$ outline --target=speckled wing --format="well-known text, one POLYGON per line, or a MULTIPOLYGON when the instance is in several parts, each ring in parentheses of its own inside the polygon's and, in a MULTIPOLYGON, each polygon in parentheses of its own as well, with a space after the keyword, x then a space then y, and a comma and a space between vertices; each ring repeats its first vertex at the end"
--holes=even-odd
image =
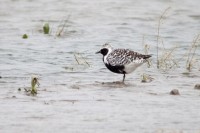
POLYGON ((136 52, 132 51, 128 49, 116 49, 112 51, 107 57, 107 61, 108 61, 110 65, 115 66, 128 65, 126 64, 134 63, 138 64, 143 63, 145 62, 147 58, 151 57, 151 55, 143 55, 136 52))

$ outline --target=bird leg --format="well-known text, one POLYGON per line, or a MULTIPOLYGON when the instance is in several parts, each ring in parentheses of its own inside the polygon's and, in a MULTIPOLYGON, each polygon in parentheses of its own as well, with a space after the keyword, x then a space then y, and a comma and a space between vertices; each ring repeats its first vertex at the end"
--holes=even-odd
POLYGON ((124 84, 125 76, 125 72, 123 76, 123 81, 122 81, 124 84))

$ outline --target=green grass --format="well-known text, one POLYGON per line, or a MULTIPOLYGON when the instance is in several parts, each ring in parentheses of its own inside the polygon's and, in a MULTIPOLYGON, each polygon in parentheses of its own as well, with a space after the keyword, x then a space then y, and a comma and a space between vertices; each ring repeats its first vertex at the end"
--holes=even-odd
POLYGON ((45 23, 43 27, 43 30, 44 34, 49 34, 50 30, 50 28, 49 23, 45 23))
POLYGON ((28 37, 28 35, 27 34, 23 34, 22 37, 23 39, 27 39, 28 37))

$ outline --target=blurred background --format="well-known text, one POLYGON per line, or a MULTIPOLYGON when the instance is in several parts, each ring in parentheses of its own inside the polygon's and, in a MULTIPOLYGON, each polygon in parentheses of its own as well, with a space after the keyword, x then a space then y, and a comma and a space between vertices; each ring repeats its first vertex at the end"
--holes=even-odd
POLYGON ((194 0, 190 1, 186 0, 179 1, 175 0, 103 0, 99 1, 95 0, 1 0, 0 5, 0 104, 1 109, 0 124, 0 131, 5 132, 108 132, 187 132, 200 132, 199 124, 200 120, 199 90, 193 90, 195 84, 199 83, 200 76, 200 52, 199 48, 200 36, 200 0, 194 0), (126 77, 126 85, 124 86, 112 83, 114 81, 121 81, 122 75, 112 73, 106 69, 102 61, 102 56, 95 54, 101 47, 104 43, 109 43, 116 48, 128 48, 141 53, 152 54, 150 69, 144 64, 142 68, 126 77), (40 86, 38 95, 34 97, 25 95, 23 88, 30 87, 31 77, 33 74, 39 77, 40 86), (169 95, 170 90, 174 88, 178 88, 180 92, 181 96, 175 97, 169 95), (141 76, 148 75, 147 78, 154 79, 148 83, 141 83, 141 76), (22 91, 18 92, 18 88, 22 88, 22 91))

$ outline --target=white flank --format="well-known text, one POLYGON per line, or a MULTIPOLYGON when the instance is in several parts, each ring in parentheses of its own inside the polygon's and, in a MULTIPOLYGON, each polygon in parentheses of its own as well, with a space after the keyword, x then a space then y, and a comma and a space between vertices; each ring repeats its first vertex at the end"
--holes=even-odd
POLYGON ((133 72, 133 71, 144 63, 144 59, 139 59, 141 60, 135 60, 129 64, 125 65, 125 69, 124 69, 126 73, 130 73, 133 72))

